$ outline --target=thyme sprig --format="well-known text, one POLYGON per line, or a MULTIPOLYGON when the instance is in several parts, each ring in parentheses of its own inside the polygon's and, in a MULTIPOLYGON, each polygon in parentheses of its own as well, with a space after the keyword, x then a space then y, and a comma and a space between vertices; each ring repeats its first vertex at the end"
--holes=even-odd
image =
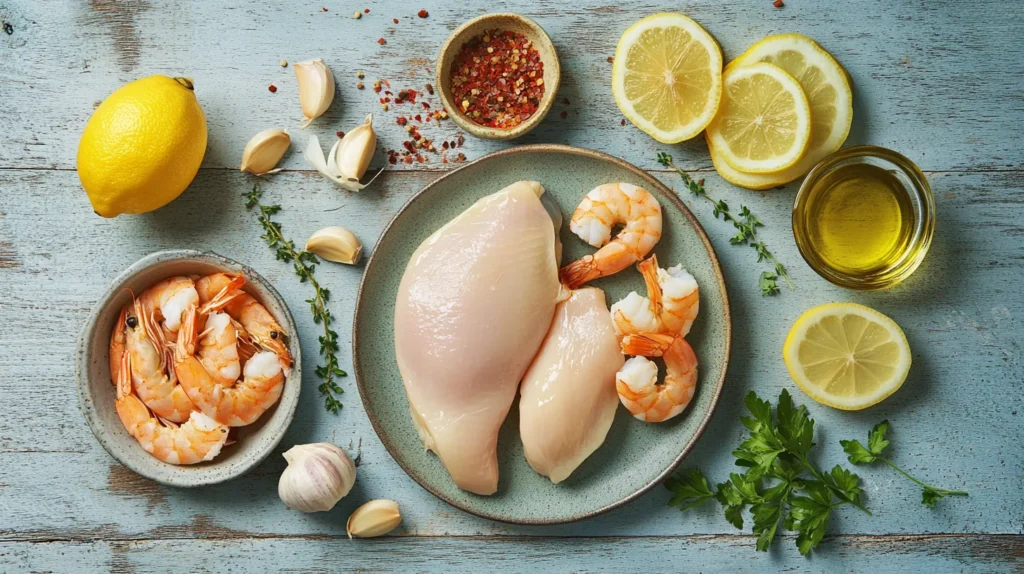
POLYGON ((756 229, 765 225, 745 206, 741 206, 738 216, 734 216, 725 200, 715 200, 707 192, 704 186, 704 180, 694 180, 684 171, 675 165, 670 154, 659 152, 656 160, 662 165, 674 169, 682 178, 685 186, 696 196, 712 203, 714 217, 731 222, 738 233, 729 239, 732 245, 750 245, 758 255, 757 263, 767 261, 773 265, 773 271, 763 271, 759 278, 759 286, 763 295, 774 295, 780 292, 777 281, 780 277, 791 290, 795 288, 785 268, 768 249, 766 244, 758 238, 756 229))
POLYGON ((317 389, 325 398, 325 408, 335 414, 343 405, 335 396, 343 393, 343 389, 336 383, 335 377, 344 377, 348 374, 339 367, 337 356, 339 349, 337 333, 329 327, 334 318, 326 305, 330 296, 329 290, 321 286, 314 275, 316 267, 320 262, 315 254, 302 250, 297 250, 293 242, 283 236, 281 225, 270 218, 281 210, 280 205, 264 205, 260 203, 262 192, 257 184, 246 196, 246 208, 250 210, 256 207, 258 211, 258 220, 264 230, 262 237, 270 247, 276 249, 276 258, 281 261, 292 263, 296 274, 302 283, 308 282, 314 289, 314 296, 306 301, 310 306, 314 323, 323 327, 323 335, 319 336, 320 354, 324 359, 324 363, 316 368, 315 373, 323 381, 317 389))

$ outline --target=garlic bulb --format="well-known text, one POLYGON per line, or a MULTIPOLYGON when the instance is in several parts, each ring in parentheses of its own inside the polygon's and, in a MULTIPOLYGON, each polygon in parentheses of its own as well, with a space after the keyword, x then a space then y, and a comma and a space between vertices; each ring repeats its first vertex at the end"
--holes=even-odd
MULTIPOLYGON (((376 137, 372 124, 372 114, 366 117, 364 123, 349 132, 332 147, 326 158, 323 153, 318 138, 312 134, 303 156, 311 166, 343 188, 349 191, 359 191, 374 181, 372 180, 366 184, 360 184, 359 180, 364 174, 376 150, 376 137)), ((374 178, 381 173, 383 168, 374 178)))
POLYGON ((354 511, 347 521, 346 529, 350 539, 354 537, 365 538, 380 536, 388 533, 396 528, 400 524, 402 519, 397 502, 384 499, 378 499, 366 503, 354 511))
POLYGON ((295 63, 293 67, 297 78, 300 103, 303 114, 306 119, 301 125, 303 129, 312 121, 324 113, 332 103, 335 93, 335 83, 332 72, 322 59, 318 58, 313 60, 295 63))
POLYGON ((263 131, 254 136, 245 146, 242 156, 240 171, 247 171, 256 175, 272 174, 281 171, 276 166, 290 146, 291 140, 286 130, 272 128, 263 131))
POLYGON ((362 245, 352 232, 342 227, 332 226, 317 231, 306 241, 305 250, 315 254, 329 261, 347 264, 357 264, 361 258, 362 245))
POLYGON ((329 511, 342 498, 349 493, 356 479, 356 470, 355 466, 344 450, 330 443, 316 443, 295 446, 282 454, 289 464, 279 480, 279 497, 288 506, 304 512, 329 511))

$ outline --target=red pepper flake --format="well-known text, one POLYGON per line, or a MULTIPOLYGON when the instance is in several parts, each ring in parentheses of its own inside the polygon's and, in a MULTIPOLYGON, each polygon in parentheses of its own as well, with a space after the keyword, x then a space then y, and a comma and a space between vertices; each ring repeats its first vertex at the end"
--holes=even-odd
POLYGON ((458 153, 456 160, 459 162, 462 162, 466 160, 466 157, 462 152, 458 153))
POLYGON ((390 164, 394 165, 398 162, 398 158, 397 156, 393 154, 389 156, 388 160, 390 164))
POLYGON ((399 22, 398 18, 393 18, 393 22, 394 24, 398 24, 399 22))
POLYGON ((422 118, 421 114, 416 114, 415 117, 416 121, 422 123, 422 118))
POLYGON ((271 93, 275 93, 277 92, 277 88, 274 84, 270 84, 268 88, 268 89, 271 93))
POLYGON ((562 103, 565 105, 570 105, 571 103, 569 99, 567 98, 563 98, 562 103))
POLYGON ((373 89, 375 93, 380 93, 382 89, 382 87, 380 81, 376 81, 375 80, 373 89))
POLYGON ((434 89, 432 85, 428 83, 424 86, 428 94, 433 95, 434 95, 434 89))
POLYGON ((413 157, 412 155, 409 155, 405 156, 404 160, 406 164, 412 164, 413 162, 413 157))
POLYGON ((429 110, 430 108, 430 107, 429 103, 425 102, 423 102, 421 103, 424 109, 429 110))
POLYGON ((623 119, 620 122, 621 127, 626 125, 626 121, 627 120, 623 119))
POLYGON ((606 61, 610 64, 612 64, 614 61, 614 57, 610 56, 608 56, 606 61))
POLYGON ((385 80, 382 80, 383 84, 388 88, 392 87, 391 86, 390 83, 387 79, 383 79, 385 80))
POLYGON ((783 8, 784 4, 783 0, 775 0, 772 5, 776 8, 783 8))
POLYGON ((377 41, 378 44, 380 45, 384 45, 386 44, 386 40, 382 37, 380 37, 377 41))
POLYGON ((343 138, 346 132, 338 130, 340 131, 336 131, 336 136, 339 138, 343 138))
POLYGON ((403 126, 407 124, 407 119, 403 116, 399 116, 396 120, 397 124, 401 126, 403 126))
POLYGON ((463 146, 465 139, 463 135, 459 135, 457 139, 458 146, 461 147, 463 146))
POLYGON ((364 89, 364 84, 361 82, 360 82, 356 84, 356 88, 361 90, 364 89))
POLYGON ((420 18, 427 18, 429 14, 427 10, 423 9, 422 9, 418 11, 417 16, 420 18))
POLYGON ((416 160, 420 163, 424 163, 425 162, 425 158, 420 154, 417 154, 416 156, 416 160))
POLYGON ((367 9, 364 9, 364 13, 370 13, 370 9, 369 8, 365 8, 367 9))
POLYGON ((322 7, 322 11, 324 12, 328 12, 328 8, 324 7, 322 7))
POLYGON ((560 114, 561 118, 565 119, 568 115, 567 111, 562 111, 560 114))
POLYGON ((449 149, 449 143, 446 141, 442 143, 442 149, 446 150, 449 149))
POLYGON ((462 48, 452 64, 450 75, 451 88, 456 107, 471 121, 484 126, 498 128, 511 128, 531 117, 538 109, 545 90, 543 78, 544 70, 540 55, 526 36, 507 30, 489 30, 469 40, 462 48))

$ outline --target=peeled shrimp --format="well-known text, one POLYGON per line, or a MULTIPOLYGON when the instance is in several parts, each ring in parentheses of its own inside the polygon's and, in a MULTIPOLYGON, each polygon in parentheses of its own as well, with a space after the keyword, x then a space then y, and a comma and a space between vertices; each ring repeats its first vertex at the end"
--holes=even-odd
POLYGON ((195 407, 175 378, 169 375, 162 364, 163 354, 154 341, 150 339, 147 331, 143 326, 144 322, 138 320, 145 312, 141 298, 135 301, 133 310, 121 324, 123 328, 127 326, 125 338, 125 349, 131 357, 131 366, 130 376, 136 396, 159 417, 172 422, 182 422, 188 420, 195 407), (133 317, 136 319, 134 328, 127 325, 133 317))
MULTIPOLYGON (((229 429, 199 412, 193 412, 182 426, 172 425, 166 426, 152 416, 145 404, 132 393, 132 384, 129 374, 132 369, 130 353, 121 351, 116 380, 117 396, 115 404, 116 411, 125 428, 140 444, 142 448, 158 459, 171 464, 188 465, 211 460, 219 454, 227 439, 229 429)), ((125 329, 123 321, 115 329, 125 329)), ((128 314, 123 309, 122 316, 128 314)))
POLYGON ((228 313, 218 312, 211 312, 206 319, 205 330, 198 337, 197 357, 210 375, 217 384, 228 387, 233 385, 241 373, 241 367, 235 327, 228 313))
POLYGON ((172 354, 167 343, 173 340, 179 328, 184 314, 189 307, 198 305, 199 299, 192 279, 182 276, 176 276, 162 280, 144 291, 138 298, 142 305, 142 311, 138 313, 137 317, 150 339, 160 351, 160 367, 166 369, 172 354))
POLYGON ((290 367, 292 358, 284 341, 286 335, 283 329, 264 306, 253 297, 240 289, 245 281, 243 276, 224 273, 216 273, 203 277, 195 283, 200 303, 204 306, 204 310, 223 308, 231 317, 240 323, 249 340, 260 347, 274 352, 280 359, 284 368, 290 367))
POLYGON ((247 361, 243 370, 243 379, 230 388, 220 385, 193 354, 196 340, 195 324, 199 311, 193 310, 186 318, 178 335, 175 351, 174 366, 179 381, 191 400, 205 415, 230 426, 243 426, 252 423, 278 400, 283 390, 284 382, 283 360, 273 351, 260 351, 247 361))
POLYGON ((697 379, 697 358, 692 348, 682 336, 662 333, 646 333, 624 336, 621 346, 624 354, 637 355, 627 360, 616 376, 616 387, 620 401, 636 418, 648 422, 661 422, 676 416, 686 408, 694 396, 697 379), (666 376, 662 383, 657 382, 658 368, 647 356, 663 357, 666 365, 666 376))
POLYGON ((626 183, 612 183, 599 186, 588 193, 573 214, 570 223, 570 230, 589 244, 600 249, 595 253, 584 257, 562 268, 559 273, 559 280, 570 288, 574 289, 593 279, 611 275, 622 270, 645 257, 660 240, 662 232, 662 212, 657 199, 645 189, 626 183), (621 224, 623 229, 615 238, 611 238, 612 229, 621 224))
POLYGON ((649 296, 662 324, 662 332, 674 333, 683 336, 688 334, 699 311, 699 289, 695 278, 678 264, 665 270, 659 267, 656 255, 650 257, 637 265, 648 288, 649 296))

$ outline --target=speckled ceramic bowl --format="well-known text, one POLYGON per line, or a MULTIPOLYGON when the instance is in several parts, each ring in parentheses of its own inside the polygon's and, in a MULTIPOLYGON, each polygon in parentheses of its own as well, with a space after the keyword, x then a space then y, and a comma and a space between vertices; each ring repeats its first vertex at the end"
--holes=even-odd
POLYGON ((170 486, 193 487, 223 482, 242 475, 258 464, 276 447, 293 419, 301 388, 301 356, 294 319, 281 296, 265 279, 248 267, 214 253, 189 250, 155 252, 134 263, 113 281, 94 307, 79 338, 76 356, 76 369, 81 410, 98 441, 113 457, 138 474, 170 486), (241 273, 248 280, 245 289, 265 305, 291 336, 287 343, 295 361, 278 403, 251 425, 237 429, 237 442, 224 448, 213 461, 187 466, 178 466, 165 463, 148 454, 125 429, 115 410, 115 389, 111 380, 108 357, 111 333, 121 308, 131 301, 131 292, 140 293, 156 282, 174 275, 202 275, 219 271, 241 273))
MULTIPOLYGON (((724 383, 731 345, 731 321, 726 288, 716 256, 703 229, 674 192, 643 171, 623 161, 598 152, 561 145, 521 146, 491 154, 440 178, 411 199, 386 228, 366 266, 359 293, 354 321, 354 371, 364 407, 383 444, 407 473, 429 491, 460 509, 491 519, 513 523, 546 524, 568 522, 599 514, 635 499, 665 478, 688 454, 709 422, 724 383), (701 287, 700 313, 688 338, 699 357, 699 380, 695 398, 684 413, 666 423, 650 424, 638 421, 620 406, 605 443, 564 482, 556 485, 533 471, 525 460, 519 434, 518 397, 501 430, 498 443, 499 481, 497 494, 485 497, 458 490, 437 457, 425 450, 414 427, 394 352, 394 306, 398 287, 410 256, 424 239, 479 199, 519 180, 538 180, 557 202, 566 220, 589 190, 603 183, 622 181, 645 187, 659 199, 664 213, 663 238, 654 250, 664 267, 680 263, 694 275, 701 287)), ((592 283, 606 292, 609 305, 633 291, 645 292, 641 275, 632 268, 592 283)), ((563 264, 594 251, 562 225, 563 264)))

